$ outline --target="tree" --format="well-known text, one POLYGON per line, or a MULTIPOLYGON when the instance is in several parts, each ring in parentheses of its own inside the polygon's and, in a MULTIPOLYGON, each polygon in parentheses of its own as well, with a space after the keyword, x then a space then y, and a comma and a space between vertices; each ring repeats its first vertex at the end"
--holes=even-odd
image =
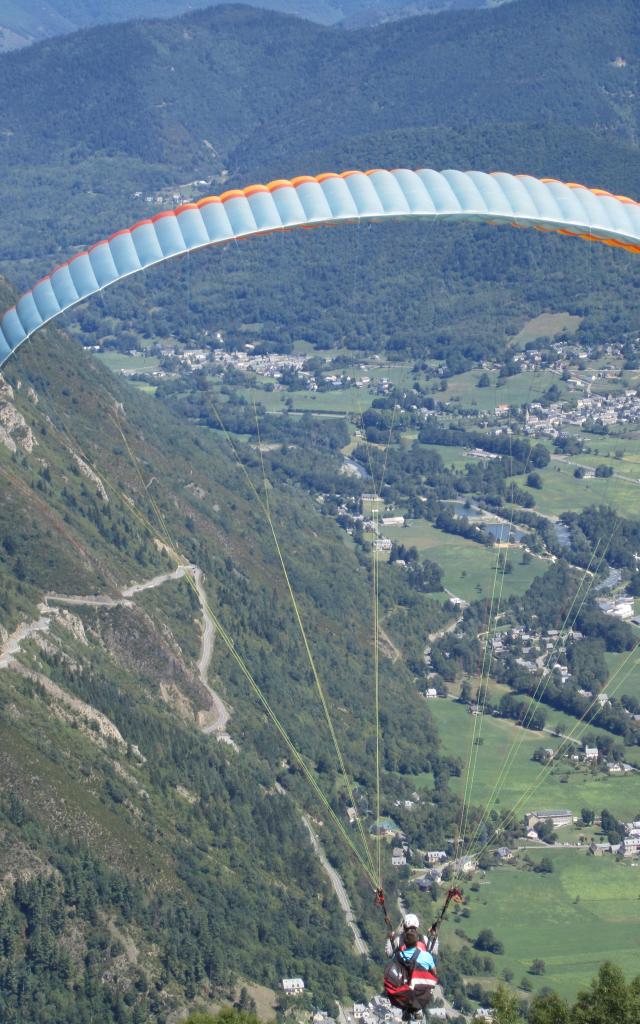
POLYGON ((502 954, 504 951, 504 946, 502 942, 496 938, 491 929, 482 929, 474 942, 474 946, 478 951, 491 952, 495 954, 502 954))
POLYGON ((519 1016, 519 1002, 517 996, 513 994, 503 985, 499 984, 492 997, 492 1006, 494 1013, 494 1020, 495 1024, 518 1024, 519 1016))
POLYGON ((601 813, 601 828, 603 833, 607 834, 609 843, 616 843, 621 841, 624 837, 624 827, 608 809, 604 808, 601 813))
POLYGON ((528 1024, 569 1024, 570 1018, 570 1008, 567 1002, 554 992, 536 994, 531 1001, 528 1016, 528 1024))
POLYGON ((622 970, 611 962, 607 961, 600 966, 597 978, 592 981, 589 990, 579 992, 573 1008, 572 1020, 573 1024, 631 1024, 636 1024, 630 1017, 630 1012, 632 992, 628 990, 622 970))
POLYGON ((534 871, 538 873, 553 873, 554 869, 553 862, 549 857, 542 857, 539 863, 534 866, 534 871))
POLYGON ((477 383, 477 388, 485 388, 491 386, 491 380, 487 372, 483 372, 480 376, 477 383))
POLYGON ((594 821, 595 817, 594 811, 586 807, 581 809, 581 816, 582 822, 586 825, 592 825, 594 821))
POLYGON ((462 682, 460 691, 459 700, 461 703, 468 704, 471 702, 471 698, 472 694, 470 682, 466 679, 462 682))
POLYGON ((544 975, 546 968, 545 962, 540 959, 534 959, 529 970, 529 973, 535 975, 544 975))
POLYGON ((532 488, 537 489, 542 489, 543 485, 543 480, 539 473, 535 472, 530 472, 527 477, 527 485, 532 488))
POLYGON ((540 839, 549 844, 553 844, 557 838, 557 835, 554 830, 552 822, 548 820, 544 820, 535 825, 535 829, 540 839))

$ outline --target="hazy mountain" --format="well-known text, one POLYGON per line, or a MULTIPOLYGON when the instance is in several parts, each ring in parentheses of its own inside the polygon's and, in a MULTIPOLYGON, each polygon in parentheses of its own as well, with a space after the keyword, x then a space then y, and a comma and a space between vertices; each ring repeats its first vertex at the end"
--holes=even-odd
MULTIPOLYGON (((215 6, 210 0, 133 0, 129 3, 118 0, 51 0, 0 0, 0 51, 14 49, 48 37, 65 34, 81 28, 141 18, 169 17, 206 7, 215 6)), ((506 0, 417 0, 413 4, 385 2, 381 0, 266 0, 256 6, 293 14, 323 24, 345 23, 355 25, 371 24, 390 17, 405 17, 419 13, 427 13, 460 8, 490 7, 506 0)))

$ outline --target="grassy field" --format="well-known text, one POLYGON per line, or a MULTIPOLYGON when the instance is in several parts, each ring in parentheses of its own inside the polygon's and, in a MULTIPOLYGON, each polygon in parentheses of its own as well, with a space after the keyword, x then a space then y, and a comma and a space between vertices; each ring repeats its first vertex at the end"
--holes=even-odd
POLYGON ((425 446, 431 451, 437 452, 441 456, 444 466, 456 469, 463 469, 468 463, 476 461, 463 453, 463 449, 458 447, 444 445, 430 444, 425 446))
POLYGON ((490 871, 478 893, 469 893, 471 916, 458 922, 469 937, 474 938, 482 928, 490 927, 505 946, 505 954, 495 958, 499 971, 509 967, 513 972, 515 985, 526 974, 535 992, 546 984, 572 1000, 579 989, 586 987, 604 959, 614 960, 631 979, 639 970, 640 936, 638 928, 638 901, 640 897, 640 869, 631 867, 629 862, 618 863, 612 857, 594 858, 581 849, 529 852, 534 861, 549 855, 554 867, 553 874, 543 874, 508 865, 490 871), (545 961, 546 971, 541 977, 527 974, 528 968, 536 957, 545 961))
POLYGON ((624 693, 633 696, 640 701, 640 652, 636 652, 629 659, 627 653, 607 653, 605 656, 610 674, 606 692, 619 697, 624 693))
POLYGON ((603 437, 586 434, 581 434, 582 439, 591 452, 576 456, 577 461, 586 460, 592 458, 600 458, 600 461, 606 461, 608 456, 613 458, 619 449, 623 454, 622 460, 615 459, 613 466, 616 472, 618 467, 622 473, 626 473, 631 476, 640 476, 640 438, 603 437))
MULTIPOLYGON (((637 481, 640 477, 640 458, 635 451, 631 451, 620 459, 616 458, 614 454, 616 450, 623 450, 623 444, 618 444, 611 451, 602 449, 598 446, 592 453, 582 453, 570 457, 566 460, 572 471, 578 466, 587 467, 593 469, 600 465, 605 465, 613 470, 614 474, 632 481, 637 481)), ((631 445, 635 442, 626 442, 631 445)))
POLYGON ((145 372, 151 371, 157 369, 159 364, 158 358, 149 356, 131 356, 115 351, 110 352, 95 353, 96 358, 113 372, 118 372, 122 370, 145 372))
POLYGON ((573 334, 577 331, 583 318, 564 312, 562 313, 543 313, 529 320, 514 338, 512 344, 522 348, 528 342, 543 337, 548 338, 562 332, 573 334))
MULTIPOLYGON (((599 813, 604 806, 627 821, 635 816, 640 808, 640 774, 615 777, 592 773, 581 767, 576 768, 563 759, 555 766, 541 773, 541 765, 531 760, 534 751, 541 746, 557 749, 560 741, 546 733, 538 733, 523 729, 510 721, 486 716, 479 720, 470 715, 466 707, 452 700, 439 699, 428 702, 447 754, 458 755, 467 766, 470 762, 471 743, 475 721, 476 735, 484 741, 478 746, 471 786, 471 802, 483 807, 499 784, 491 804, 502 810, 511 810, 516 806, 516 817, 521 819, 526 811, 544 807, 548 808, 567 807, 578 816, 583 807, 589 807, 599 813), (507 770, 503 771, 508 756, 507 770)), ((450 780, 455 793, 463 794, 466 782, 466 775, 450 780)), ((551 723, 559 716, 550 711, 551 723)))
POLYGON ((269 391, 256 387, 237 387, 237 394, 241 395, 250 403, 262 403, 268 412, 284 413, 286 409, 285 401, 291 398, 293 410, 299 412, 310 412, 317 415, 326 412, 337 414, 362 413, 371 405, 371 396, 363 389, 339 389, 323 392, 295 391, 269 391))
POLYGON ((525 372, 506 379, 500 386, 496 386, 498 378, 497 372, 490 372, 491 387, 477 388, 477 382, 484 371, 477 369, 456 376, 448 380, 448 388, 443 398, 448 401, 457 398, 464 407, 474 406, 483 411, 493 410, 496 406, 504 404, 520 406, 524 403, 535 401, 553 384, 557 385, 564 395, 566 387, 557 374, 547 371, 525 372))
POLYGON ((518 485, 525 487, 535 498, 537 511, 547 515, 557 515, 565 511, 577 511, 594 504, 610 504, 624 516, 637 516, 640 508, 640 485, 613 477, 606 478, 576 479, 573 475, 575 467, 555 460, 540 472, 543 480, 543 487, 540 491, 527 488, 525 476, 514 478, 518 485))
MULTIPOLYGON (((469 540, 442 532, 423 520, 411 520, 409 528, 397 527, 383 527, 383 534, 396 542, 415 547, 430 559, 437 562, 443 570, 445 586, 455 594, 468 601, 491 595, 495 573, 497 551, 469 540)), ((502 588, 502 601, 514 594, 522 594, 536 577, 546 570, 548 563, 540 559, 533 559, 529 565, 521 565, 521 552, 514 548, 510 557, 513 567, 513 572, 504 576, 504 584, 502 588)), ((501 573, 498 578, 498 587, 501 580, 501 573)))

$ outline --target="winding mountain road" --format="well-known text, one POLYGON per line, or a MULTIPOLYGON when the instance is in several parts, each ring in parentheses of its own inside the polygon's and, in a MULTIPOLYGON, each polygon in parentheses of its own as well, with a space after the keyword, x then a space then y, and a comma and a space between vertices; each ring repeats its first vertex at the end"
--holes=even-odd
POLYGON ((226 731, 231 712, 220 696, 209 684, 208 675, 213 655, 215 636, 215 624, 210 612, 204 586, 202 570, 197 565, 181 564, 175 570, 157 575, 149 580, 133 583, 121 590, 119 595, 66 595, 55 593, 46 593, 39 608, 41 615, 39 619, 29 623, 21 623, 0 647, 0 669, 8 667, 15 656, 19 654, 24 641, 35 634, 48 632, 51 622, 59 607, 77 607, 84 606, 113 608, 118 606, 133 607, 132 599, 136 594, 158 587, 168 582, 180 579, 186 576, 190 578, 198 595, 203 621, 200 653, 197 664, 199 678, 211 701, 210 708, 201 714, 199 722, 201 731, 206 734, 215 734, 216 738, 238 748, 226 731))

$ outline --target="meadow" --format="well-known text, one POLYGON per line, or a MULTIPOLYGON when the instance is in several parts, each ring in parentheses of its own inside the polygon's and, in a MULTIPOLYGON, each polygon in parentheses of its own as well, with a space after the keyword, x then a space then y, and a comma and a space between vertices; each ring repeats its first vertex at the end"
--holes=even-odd
MULTIPOLYGON (((565 511, 579 511, 591 505, 609 504, 619 511, 621 515, 637 516, 640 509, 640 485, 631 481, 612 477, 604 478, 578 479, 574 477, 575 466, 562 461, 553 460, 545 469, 539 471, 542 478, 542 489, 534 489, 526 487, 526 475, 512 478, 532 494, 535 500, 535 510, 541 514, 556 516, 565 511)), ((583 461, 581 456, 574 461, 583 461)), ((615 472, 616 462, 612 463, 615 472)))
MULTIPOLYGON (((469 714, 467 707, 453 700, 437 699, 429 702, 444 749, 448 754, 458 756, 471 770, 467 781, 468 768, 462 776, 450 779, 451 788, 461 796, 467 787, 467 797, 474 805, 485 806, 490 799, 491 805, 502 811, 513 811, 515 820, 521 820, 527 811, 543 808, 568 808, 578 817, 583 807, 588 807, 599 813, 605 807, 625 821, 635 818, 640 811, 640 774, 614 777, 572 764, 562 757, 557 765, 544 767, 532 760, 533 751, 542 746, 557 750, 561 741, 547 733, 540 733, 525 729, 508 720, 485 716, 479 719, 469 714), (480 746, 472 746, 472 739, 481 739, 480 746), (471 759, 472 750, 478 755, 471 759)), ((552 710, 552 723, 558 717, 552 710)))
POLYGON ((481 411, 493 411, 498 405, 512 405, 517 406, 539 400, 551 385, 556 385, 564 395, 566 387, 557 374, 547 371, 524 372, 508 378, 498 385, 498 371, 488 371, 491 385, 480 389, 477 383, 484 371, 477 369, 451 377, 447 382, 448 386, 443 399, 447 401, 458 400, 463 407, 474 407, 481 411))
POLYGON ((113 372, 118 373, 123 370, 141 372, 149 372, 158 368, 159 362, 158 357, 148 356, 132 356, 116 351, 95 353, 96 358, 105 366, 113 372))
POLYGON ((606 689, 607 693, 618 698, 623 694, 631 695, 640 701, 640 653, 636 652, 630 657, 625 653, 611 653, 604 654, 610 674, 606 689))
MULTIPOLYGON (((397 543, 415 547, 428 558, 438 563, 442 568, 445 587, 457 596, 469 602, 491 594, 496 574, 497 550, 460 537, 442 532, 424 520, 410 520, 408 527, 384 527, 382 533, 397 543)), ((521 564, 521 550, 515 548, 510 553, 509 557, 514 569, 510 574, 498 574, 496 595, 500 589, 502 600, 506 600, 511 594, 523 594, 535 577, 542 574, 548 567, 548 562, 535 558, 527 565, 521 564)))
POLYGON ((574 334, 578 329, 583 318, 576 315, 572 315, 566 312, 558 313, 544 313, 532 318, 526 322, 522 329, 514 337, 512 343, 514 347, 523 348, 527 342, 535 341, 539 338, 551 338, 560 333, 574 334))
POLYGON ((481 883, 478 892, 465 891, 470 898, 470 918, 458 918, 457 924, 472 939, 483 928, 491 928, 504 945, 504 954, 494 958, 498 972, 507 969, 513 970, 515 986, 525 975, 535 991, 547 985, 562 993, 565 998, 573 999, 579 989, 587 987, 603 959, 612 959, 631 977, 639 973, 640 939, 638 929, 638 901, 640 897, 640 869, 610 856, 595 858, 582 849, 527 850, 534 863, 547 856, 553 864, 553 873, 537 873, 520 866, 504 865, 490 871, 481 883), (542 976, 527 973, 534 959, 543 959, 546 969, 542 976))

